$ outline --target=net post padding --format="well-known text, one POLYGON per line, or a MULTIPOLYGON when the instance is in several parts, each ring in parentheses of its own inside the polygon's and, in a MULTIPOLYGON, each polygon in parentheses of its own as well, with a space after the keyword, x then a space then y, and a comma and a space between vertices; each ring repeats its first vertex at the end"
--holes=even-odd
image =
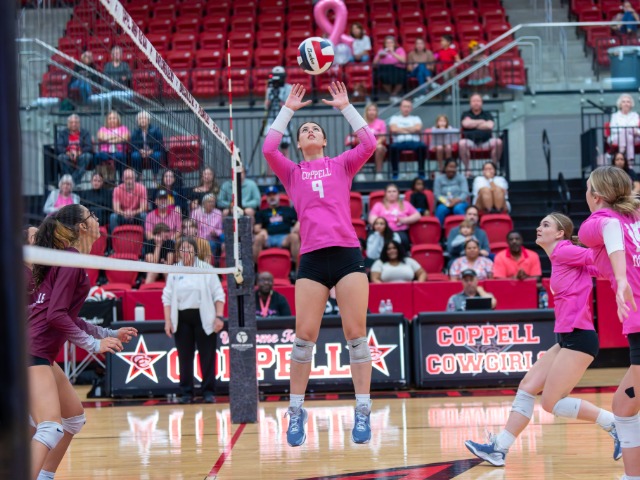
MULTIPOLYGON (((238 219, 238 228, 237 232, 239 239, 240 256, 243 260, 244 279, 241 284, 236 282, 234 275, 228 275, 228 315, 229 323, 228 327, 230 350, 230 363, 231 379, 229 388, 232 423, 256 423, 258 411, 258 384, 256 374, 256 336, 257 330, 256 317, 255 296, 253 288, 255 278, 252 260, 252 230, 250 218, 244 216, 238 219)), ((224 220, 224 227, 227 251, 233 247, 234 222, 230 217, 224 220)))

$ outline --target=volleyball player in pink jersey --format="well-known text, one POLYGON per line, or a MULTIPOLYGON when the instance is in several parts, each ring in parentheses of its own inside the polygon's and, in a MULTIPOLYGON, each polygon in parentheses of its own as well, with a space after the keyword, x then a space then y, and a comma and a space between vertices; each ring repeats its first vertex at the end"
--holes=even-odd
MULTIPOLYGON (((54 361, 63 344, 68 340, 90 352, 101 353, 122 351, 122 342, 127 342, 138 333, 133 327, 114 330, 93 325, 77 317, 90 289, 90 283, 84 269, 60 266, 52 267, 35 264, 33 268, 34 302, 29 307, 28 327, 29 347, 29 365, 28 372, 30 413, 36 430, 31 443, 32 478, 39 480, 53 480, 56 471, 74 435, 78 433, 86 421, 81 401, 63 371, 54 361)), ((44 220, 36 235, 35 246, 88 254, 93 243, 100 236, 98 219, 82 205, 68 205, 44 220)))
POLYGON ((588 402, 569 395, 599 352, 598 336, 594 328, 591 307, 592 276, 597 276, 598 272, 593 265, 592 253, 589 249, 576 246, 570 241, 574 228, 570 218, 560 213, 553 213, 543 218, 537 230, 537 244, 543 248, 551 260, 552 272, 550 281, 555 303, 555 331, 560 339, 532 367, 520 383, 506 426, 499 434, 490 436, 490 443, 482 444, 467 440, 464 444, 472 453, 495 466, 504 466, 506 455, 517 437, 529 424, 534 410, 535 396, 542 392, 541 403, 544 410, 560 417, 575 419, 596 423, 614 439, 614 459, 619 460, 622 454, 615 427, 613 414, 588 402))
POLYGON ((615 292, 619 318, 623 324, 622 331, 627 337, 630 349, 630 366, 614 395, 612 409, 615 416, 615 424, 622 448, 625 473, 624 480, 640 480, 640 420, 638 416, 640 409, 640 312, 636 309, 640 299, 640 202, 632 193, 632 181, 625 171, 612 165, 595 169, 587 181, 586 199, 592 213, 582 225, 579 232, 580 241, 593 250, 594 262, 599 272, 607 278, 615 292))
POLYGON ((311 368, 313 353, 330 289, 335 286, 350 357, 351 370, 356 396, 355 420, 351 438, 356 444, 370 441, 370 410, 371 355, 366 335, 366 318, 368 299, 368 283, 359 241, 351 222, 350 205, 350 191, 353 178, 375 151, 377 141, 366 122, 350 103, 344 83, 334 82, 328 87, 332 100, 322 99, 325 104, 340 110, 358 137, 359 145, 331 159, 323 153, 327 143, 326 133, 316 122, 304 122, 297 130, 297 147, 302 152, 303 162, 295 164, 277 149, 295 111, 311 103, 303 100, 305 89, 299 84, 294 85, 290 94, 266 136, 263 151, 268 163, 280 180, 296 208, 300 224, 301 244, 301 257, 295 287, 296 319, 296 335, 291 356, 291 388, 287 442, 292 446, 301 446, 306 439, 305 428, 307 413, 302 406, 311 368))

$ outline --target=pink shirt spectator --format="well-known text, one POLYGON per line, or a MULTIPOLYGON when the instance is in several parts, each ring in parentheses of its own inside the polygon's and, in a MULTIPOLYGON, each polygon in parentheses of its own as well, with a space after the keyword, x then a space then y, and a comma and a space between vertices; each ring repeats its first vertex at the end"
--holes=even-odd
MULTIPOLYGON (((391 65, 395 66, 399 68, 405 68, 405 64, 399 61, 397 58, 390 54, 386 54, 379 57, 379 65, 391 65)), ((406 53, 402 47, 395 48, 395 53, 399 56, 406 57, 406 53)), ((385 51, 383 48, 378 53, 385 51)))
POLYGON ((216 237, 220 237, 223 231, 222 212, 218 209, 214 208, 210 213, 206 213, 203 208, 198 208, 192 212, 191 217, 193 219, 197 222, 198 228, 198 233, 199 237, 207 239, 211 238, 211 233, 214 232, 216 237))
POLYGON ((71 195, 65 197, 62 195, 58 195, 58 197, 54 205, 54 207, 58 210, 67 205, 70 205, 74 203, 73 198, 71 195))
POLYGON ((400 204, 396 202, 389 204, 388 208, 384 207, 384 202, 380 201, 371 209, 370 216, 385 218, 392 231, 406 231, 409 229, 409 225, 401 225, 397 223, 397 219, 408 217, 417 212, 414 206, 407 201, 403 201, 403 209, 400 209, 400 204))
MULTIPOLYGON (((640 269, 639 265, 640 239, 640 218, 623 215, 609 209, 602 209, 593 213, 582 224, 579 231, 579 238, 581 242, 593 250, 594 263, 599 273, 608 279, 614 292, 617 290, 617 285, 603 239, 603 229, 608 219, 618 219, 623 229, 624 244, 627 269, 627 278, 637 305, 640 305, 640 269)), ((623 322, 623 335, 640 332, 640 309, 636 312, 629 310, 629 317, 623 322)))
POLYGON ((559 333, 565 333, 570 332, 577 328, 585 330, 594 330, 593 319, 593 314, 591 306, 592 276, 597 276, 598 272, 593 263, 593 250, 577 246, 568 240, 563 240, 556 245, 550 257, 552 268, 550 280, 550 287, 554 297, 555 311, 556 318, 554 332, 559 333))
POLYGON ((98 134, 112 135, 114 134, 122 138, 122 143, 101 143, 100 148, 100 152, 123 152, 125 139, 129 136, 129 131, 127 127, 123 125, 119 127, 111 129, 103 126, 99 129, 98 134))
POLYGON ((465 255, 456 259, 451 265, 449 271, 449 275, 452 277, 460 278, 461 272, 466 269, 473 269, 477 274, 478 280, 483 280, 488 279, 493 270, 493 263, 488 257, 479 256, 472 265, 465 255))
POLYGON ((379 118, 376 118, 369 126, 375 136, 378 137, 376 136, 386 135, 387 131, 387 127, 385 121, 379 118))
POLYGON ((148 237, 151 235, 155 226, 159 223, 163 223, 167 225, 173 233, 178 233, 181 229, 181 215, 173 209, 167 209, 165 215, 161 216, 158 211, 158 209, 156 209, 147 214, 145 221, 145 233, 148 237))
POLYGON ((306 161, 296 164, 282 154, 278 149, 282 136, 280 132, 270 128, 263 146, 263 153, 268 163, 284 186, 287 194, 296 208, 300 222, 301 254, 332 246, 349 247, 361 247, 351 221, 350 204, 350 191, 353 178, 375 151, 376 140, 371 130, 366 126, 356 132, 360 142, 354 149, 348 150, 334 158, 327 157, 311 161, 306 161))
POLYGON ((129 210, 139 210, 142 206, 146 207, 142 210, 146 212, 147 200, 147 192, 146 187, 140 183, 135 182, 132 192, 127 191, 124 184, 121 184, 114 189, 112 197, 113 203, 119 202, 121 209, 126 211, 129 210))

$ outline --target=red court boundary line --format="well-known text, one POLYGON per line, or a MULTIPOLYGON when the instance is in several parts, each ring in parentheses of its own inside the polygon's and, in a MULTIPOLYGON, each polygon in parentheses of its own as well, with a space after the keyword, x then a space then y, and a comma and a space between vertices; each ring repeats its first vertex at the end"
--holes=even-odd
POLYGON ((235 444, 246 426, 246 424, 242 422, 232 437, 230 443, 226 447, 210 471, 208 478, 215 478, 218 474, 227 458, 230 454, 235 444))

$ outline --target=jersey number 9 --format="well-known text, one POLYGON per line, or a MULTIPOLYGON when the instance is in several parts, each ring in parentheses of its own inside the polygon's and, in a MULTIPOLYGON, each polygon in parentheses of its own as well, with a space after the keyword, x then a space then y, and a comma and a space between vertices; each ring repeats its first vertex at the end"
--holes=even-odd
POLYGON ((319 192, 319 194, 320 198, 324 198, 324 192, 322 180, 317 180, 312 182, 312 190, 318 192, 319 192))

